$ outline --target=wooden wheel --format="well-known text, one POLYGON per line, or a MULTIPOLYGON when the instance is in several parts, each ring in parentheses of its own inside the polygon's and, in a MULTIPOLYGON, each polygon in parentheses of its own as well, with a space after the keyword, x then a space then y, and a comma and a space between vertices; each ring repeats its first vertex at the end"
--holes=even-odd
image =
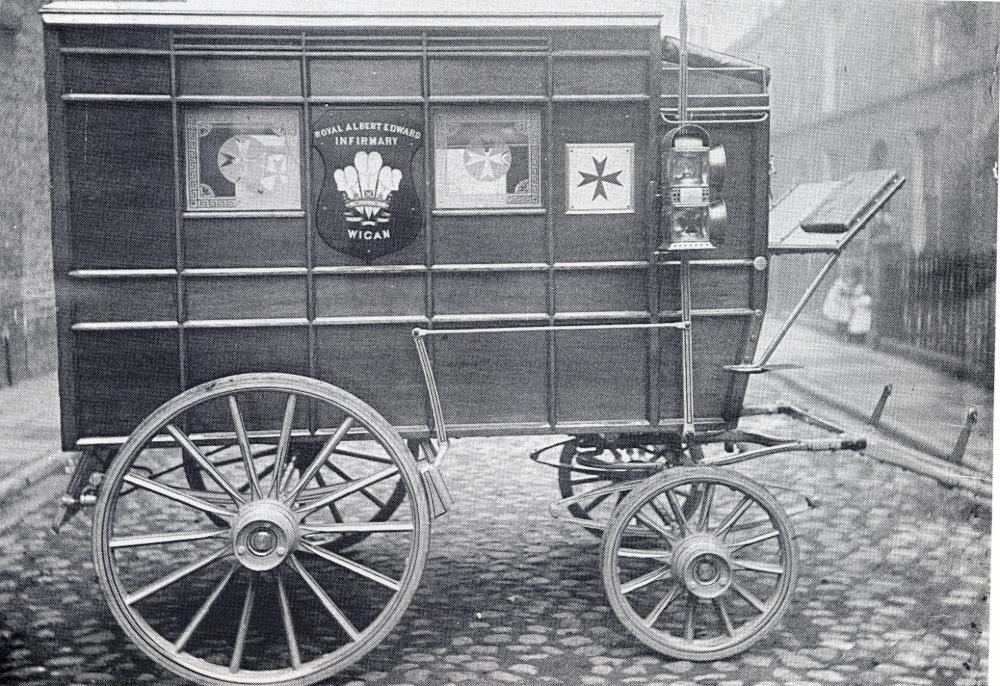
POLYGON ((790 519, 772 495, 757 483, 738 473, 711 467, 681 467, 654 477, 632 491, 616 510, 604 534, 601 547, 602 575, 609 602, 620 620, 640 641, 666 655, 678 659, 705 661, 720 659, 742 652, 772 630, 789 604, 798 576, 798 553, 790 519), (685 488, 696 488, 704 494, 694 514, 684 514, 678 493, 685 488))
POLYGON ((180 676, 202 684, 266 684, 298 686, 322 680, 361 658, 381 641, 399 621, 417 587, 427 556, 430 527, 429 505, 412 455, 393 428, 366 404, 346 392, 317 380, 282 374, 246 374, 206 383, 174 398, 145 419, 124 444, 105 476, 94 517, 93 554, 99 582, 114 616, 128 636, 152 659, 180 676), (338 429, 323 436, 311 462, 296 466, 291 459, 292 442, 308 439, 308 417, 312 412, 338 429), (366 491, 384 487, 391 494, 401 484, 404 498, 390 520, 373 521, 366 491), (337 464, 346 452, 367 456, 367 469, 336 480, 322 477, 326 463, 337 464), (183 455, 196 462, 209 478, 200 489, 189 488, 182 473, 183 455), (369 536, 345 554, 323 547, 360 532, 369 536), (276 441, 272 456, 261 459, 252 446, 267 440, 276 441), (241 458, 234 463, 221 455, 234 449, 241 458))

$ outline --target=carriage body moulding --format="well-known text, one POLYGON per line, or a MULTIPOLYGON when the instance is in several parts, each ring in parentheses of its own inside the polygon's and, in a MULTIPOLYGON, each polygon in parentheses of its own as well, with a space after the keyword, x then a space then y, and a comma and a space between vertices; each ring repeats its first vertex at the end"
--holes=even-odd
MULTIPOLYGON (((45 11, 53 193, 53 230, 64 448, 118 444, 152 410, 188 387, 238 372, 286 372, 327 381, 371 403, 406 439, 429 436, 432 411, 411 330, 501 328, 501 332, 426 337, 448 432, 453 436, 546 433, 679 433, 683 422, 681 330, 614 326, 681 320, 680 260, 656 252, 662 240, 659 145, 678 113, 677 43, 660 40, 660 17, 632 12, 468 13, 407 14, 339 3, 261 3, 260 15, 237 14, 220 2, 54 2, 45 11)), ((747 376, 723 368, 752 360, 766 299, 769 129, 766 69, 691 48, 689 113, 729 155, 723 188, 729 223, 712 237, 716 248, 691 260, 694 427, 699 432, 733 427, 741 409, 747 376)), ((328 429, 323 417, 303 414, 298 430, 328 429)))

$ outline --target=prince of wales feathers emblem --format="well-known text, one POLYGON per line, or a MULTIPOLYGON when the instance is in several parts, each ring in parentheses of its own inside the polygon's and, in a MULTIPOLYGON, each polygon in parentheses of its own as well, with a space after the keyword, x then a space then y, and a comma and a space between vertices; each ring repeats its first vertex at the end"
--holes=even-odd
POLYGON ((329 110, 313 124, 313 148, 321 157, 323 163, 314 166, 314 188, 319 189, 316 196, 315 229, 324 242, 335 250, 356 257, 370 260, 400 250, 412 242, 422 229, 423 213, 414 181, 413 160, 424 134, 414 123, 389 113, 362 113, 356 117, 337 110, 329 110))
POLYGON ((345 218, 348 222, 359 223, 363 226, 375 226, 381 223, 388 223, 390 219, 389 206, 390 197, 398 188, 403 175, 402 171, 383 164, 383 159, 380 153, 376 151, 371 152, 357 151, 354 160, 354 164, 334 171, 334 178, 337 188, 345 197, 345 218))

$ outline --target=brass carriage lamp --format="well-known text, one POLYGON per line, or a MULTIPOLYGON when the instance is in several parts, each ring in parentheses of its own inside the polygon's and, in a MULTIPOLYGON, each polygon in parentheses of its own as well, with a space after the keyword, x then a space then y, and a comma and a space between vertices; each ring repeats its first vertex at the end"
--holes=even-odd
POLYGON ((719 145, 713 147, 708 133, 700 126, 685 123, 664 135, 662 161, 665 235, 658 251, 697 250, 714 249, 711 238, 713 232, 723 227, 727 218, 725 204, 719 196, 725 173, 726 159, 724 148, 719 145))

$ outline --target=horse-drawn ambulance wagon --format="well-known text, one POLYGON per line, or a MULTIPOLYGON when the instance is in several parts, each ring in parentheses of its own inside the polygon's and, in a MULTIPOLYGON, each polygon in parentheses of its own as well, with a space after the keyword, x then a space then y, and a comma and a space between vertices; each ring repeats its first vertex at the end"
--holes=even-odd
MULTIPOLYGON (((69 511, 94 503, 93 554, 100 584, 122 630, 159 664, 198 683, 307 684, 359 660, 393 629, 414 593, 429 549, 431 521, 451 504, 439 467, 454 436, 569 434, 559 457, 533 456, 557 468, 563 498, 554 509, 602 535, 600 562, 610 603, 628 631, 666 655, 708 660, 741 652, 777 621, 794 590, 798 562, 790 519, 766 489, 724 465, 784 450, 859 447, 847 438, 797 442, 739 429, 748 376, 765 368, 753 359, 767 298, 769 112, 766 69, 661 38, 659 15, 614 10, 520 12, 516 9, 408 12, 390 3, 277 2, 233 3, 216 0, 116 2, 61 0, 45 6, 54 234, 64 448, 82 453, 65 502, 69 511)), ((851 236, 878 207, 869 204, 844 227, 851 236)), ((877 187, 883 201, 899 182, 890 176, 877 187)))

